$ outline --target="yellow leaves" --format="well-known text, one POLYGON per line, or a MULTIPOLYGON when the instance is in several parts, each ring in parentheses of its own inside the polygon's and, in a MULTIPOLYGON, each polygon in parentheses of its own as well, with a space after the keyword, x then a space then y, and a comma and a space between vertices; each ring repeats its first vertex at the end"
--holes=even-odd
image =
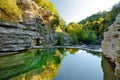
POLYGON ((55 32, 62 32, 62 30, 59 26, 55 28, 55 32))
POLYGON ((34 1, 39 5, 43 7, 45 9, 49 11, 58 16, 58 12, 53 3, 48 0, 32 0, 34 1))
POLYGON ((55 77, 56 74, 59 68, 59 65, 55 64, 51 64, 47 66, 46 66, 43 72, 35 75, 33 75, 31 80, 50 80, 55 77))
POLYGON ((100 17, 98 21, 98 23, 102 23, 104 19, 105 18, 100 17))
POLYGON ((78 52, 79 49, 67 49, 71 54, 76 54, 74 53, 78 52))
POLYGON ((67 30, 70 34, 77 34, 81 29, 82 31, 82 26, 76 23, 72 23, 74 22, 71 23, 68 25, 67 30))
POLYGON ((56 50, 56 56, 60 56, 61 54, 59 50, 56 50))
POLYGON ((32 70, 26 73, 20 75, 14 78, 10 79, 11 80, 51 80, 55 77, 58 70, 59 70, 60 64, 57 64, 51 63, 47 65, 46 64, 43 70, 39 69, 41 68, 33 70, 32 70))
POLYGON ((95 20, 94 19, 93 24, 96 24, 98 22, 95 20))
POLYGON ((19 19, 22 13, 22 12, 17 5, 16 0, 1 0, 0 3, 0 7, 1 13, 2 11, 5 15, 9 16, 9 19, 10 17, 13 21, 19 19))

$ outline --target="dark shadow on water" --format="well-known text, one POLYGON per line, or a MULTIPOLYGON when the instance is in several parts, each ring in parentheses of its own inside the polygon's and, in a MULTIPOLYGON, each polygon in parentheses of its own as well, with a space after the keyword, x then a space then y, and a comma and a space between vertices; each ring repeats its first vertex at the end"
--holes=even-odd
POLYGON ((107 57, 106 59, 104 55, 103 54, 101 64, 104 74, 103 78, 105 79, 103 80, 116 80, 115 73, 114 71, 115 65, 109 61, 108 61, 107 57))
POLYGON ((102 53, 101 52, 97 52, 88 50, 86 50, 86 52, 93 55, 94 56, 101 57, 102 55, 102 53))

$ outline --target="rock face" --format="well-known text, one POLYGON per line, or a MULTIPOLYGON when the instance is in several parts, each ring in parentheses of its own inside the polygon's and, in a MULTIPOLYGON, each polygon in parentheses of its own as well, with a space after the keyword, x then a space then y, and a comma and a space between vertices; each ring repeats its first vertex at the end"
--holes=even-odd
POLYGON ((55 40, 55 34, 52 28, 51 29, 51 24, 50 17, 52 16, 51 12, 48 11, 43 9, 43 8, 39 6, 32 0, 16 0, 16 2, 19 7, 22 11, 23 13, 19 19, 19 22, 16 24, 14 24, 6 22, 0 21, 0 52, 9 51, 15 51, 27 49, 33 47, 31 46, 39 45, 48 44, 46 43, 54 42, 55 40))
POLYGON ((110 58, 111 61, 115 63, 116 67, 115 69, 115 73, 118 78, 120 78, 120 14, 116 17, 116 21, 110 26, 109 25, 108 31, 104 33, 104 39, 102 43, 103 54, 107 57, 110 58))
POLYGON ((36 39, 40 37, 40 34, 39 33, 34 31, 26 30, 28 28, 22 25, 19 25, 15 26, 17 25, 13 25, 6 23, 0 23, 0 50, 1 52, 6 51, 15 51, 27 49, 35 45, 37 45, 37 43, 34 43, 34 40, 38 40, 36 39))

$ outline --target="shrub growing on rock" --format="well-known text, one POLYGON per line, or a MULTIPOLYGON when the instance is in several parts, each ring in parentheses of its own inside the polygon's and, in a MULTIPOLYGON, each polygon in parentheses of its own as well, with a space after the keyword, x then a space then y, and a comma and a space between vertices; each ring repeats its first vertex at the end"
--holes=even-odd
POLYGON ((0 11, 1 13, 0 20, 10 21, 13 22, 17 22, 17 21, 20 17, 22 13, 22 12, 17 5, 16 0, 0 0, 0 11))

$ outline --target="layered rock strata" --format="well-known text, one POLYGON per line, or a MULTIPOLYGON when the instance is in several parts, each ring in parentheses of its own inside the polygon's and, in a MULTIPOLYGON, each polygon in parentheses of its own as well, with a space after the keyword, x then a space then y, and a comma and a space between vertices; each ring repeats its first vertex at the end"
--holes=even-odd
POLYGON ((18 25, 20 26, 13 25, 6 23, 2 24, 4 23, 0 23, 0 50, 1 52, 6 51, 14 51, 27 49, 35 45, 37 45, 37 43, 35 43, 35 40, 40 37, 40 34, 39 33, 34 31, 26 30, 28 28, 22 25, 18 25))
MULTIPOLYGON (((48 11, 44 9, 40 6, 39 6, 32 0, 16 0, 16 2, 19 7, 22 11, 22 13, 18 21, 19 22, 14 24, 12 23, 6 22, 4 21, 0 21, 0 52, 13 51, 15 51, 27 49, 32 47, 33 46, 47 44, 51 42, 51 43, 55 41, 55 34, 52 28, 51 29, 51 24, 50 17, 52 16, 51 12, 48 11)), ((0 19, 1 20, 1 16, 0 19)), ((1 15, 2 17, 2 14, 1 15)))

